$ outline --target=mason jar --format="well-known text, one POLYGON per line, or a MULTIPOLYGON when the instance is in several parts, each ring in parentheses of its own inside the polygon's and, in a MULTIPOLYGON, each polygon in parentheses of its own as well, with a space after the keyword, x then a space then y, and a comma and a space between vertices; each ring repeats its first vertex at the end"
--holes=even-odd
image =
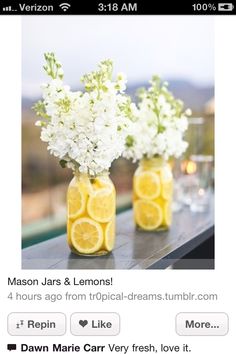
POLYGON ((94 177, 82 173, 76 172, 72 180, 69 185, 67 195, 67 240, 72 252, 80 255, 95 256, 105 255, 113 250, 115 242, 115 223, 116 201, 116 194, 114 186, 107 171, 98 176, 94 177))
POLYGON ((156 158, 146 159, 141 160, 133 178, 133 206, 135 223, 138 229, 149 231, 155 231, 166 230, 171 226, 172 220, 172 210, 173 188, 173 177, 170 165, 161 156, 156 158))

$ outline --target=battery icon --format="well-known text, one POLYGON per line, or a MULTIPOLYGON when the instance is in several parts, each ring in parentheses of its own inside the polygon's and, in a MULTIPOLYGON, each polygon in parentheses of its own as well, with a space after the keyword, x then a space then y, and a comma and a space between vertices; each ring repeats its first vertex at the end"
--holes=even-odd
POLYGON ((232 11, 234 9, 234 5, 231 3, 219 3, 218 6, 218 11, 232 11))

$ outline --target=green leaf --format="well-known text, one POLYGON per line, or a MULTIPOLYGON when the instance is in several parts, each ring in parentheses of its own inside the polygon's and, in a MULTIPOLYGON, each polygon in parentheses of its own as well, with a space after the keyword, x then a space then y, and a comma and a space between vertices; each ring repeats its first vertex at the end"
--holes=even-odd
POLYGON ((59 163, 62 168, 66 168, 67 162, 67 161, 62 159, 62 160, 59 161, 59 163))
POLYGON ((134 142, 134 138, 133 137, 129 135, 129 136, 126 137, 126 145, 128 148, 133 146, 134 142))

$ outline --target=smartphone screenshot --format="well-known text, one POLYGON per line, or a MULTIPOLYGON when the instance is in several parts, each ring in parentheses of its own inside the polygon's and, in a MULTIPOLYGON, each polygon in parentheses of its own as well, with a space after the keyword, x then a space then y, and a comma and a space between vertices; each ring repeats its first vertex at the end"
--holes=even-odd
POLYGON ((235 98, 236 58, 236 1, 229 2, 193 0, 187 2, 123 1, 2 0, 0 4, 0 26, 1 178, 1 238, 0 353, 89 353, 108 354, 163 353, 221 354, 235 352, 235 244, 236 118, 235 98))

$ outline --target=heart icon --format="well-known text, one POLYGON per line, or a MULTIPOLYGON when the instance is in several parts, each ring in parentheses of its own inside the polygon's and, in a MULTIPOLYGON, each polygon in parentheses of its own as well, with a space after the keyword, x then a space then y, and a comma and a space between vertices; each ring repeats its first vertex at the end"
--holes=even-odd
POLYGON ((88 321, 86 320, 80 320, 79 323, 80 326, 85 327, 88 323, 88 321))

